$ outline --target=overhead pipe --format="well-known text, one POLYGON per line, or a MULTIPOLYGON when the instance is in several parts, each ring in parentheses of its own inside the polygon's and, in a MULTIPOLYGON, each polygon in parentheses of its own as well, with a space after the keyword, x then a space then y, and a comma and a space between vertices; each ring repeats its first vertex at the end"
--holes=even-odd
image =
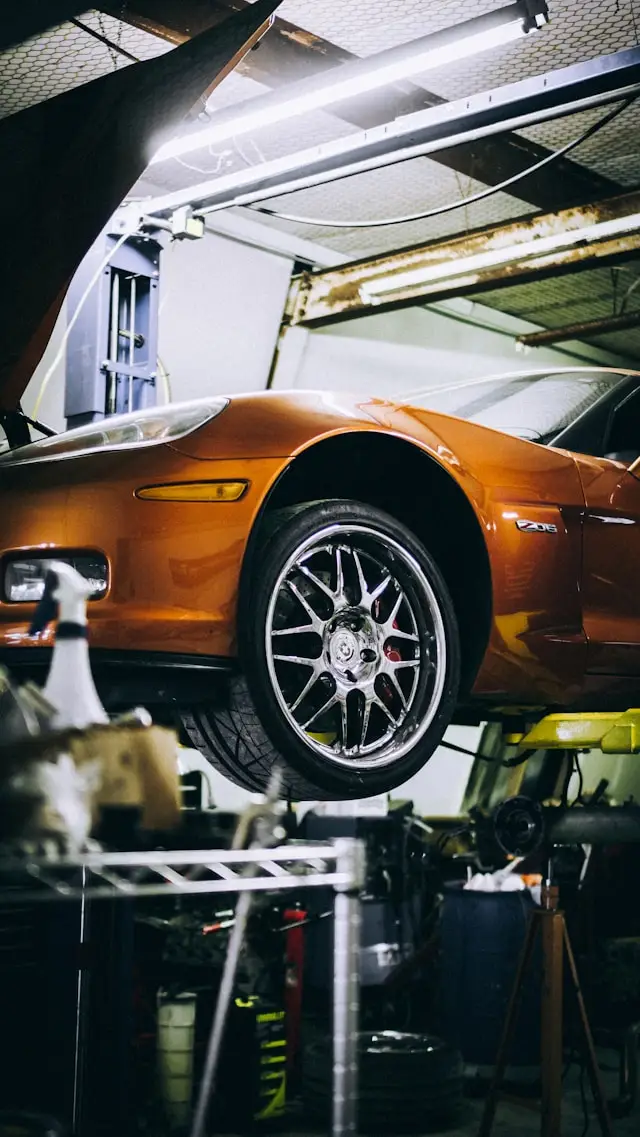
POLYGON ((640 326, 640 311, 587 321, 578 322, 557 328, 552 328, 530 333, 523 334, 516 337, 516 344, 525 347, 535 347, 546 346, 568 340, 587 338, 597 335, 634 328, 640 326))

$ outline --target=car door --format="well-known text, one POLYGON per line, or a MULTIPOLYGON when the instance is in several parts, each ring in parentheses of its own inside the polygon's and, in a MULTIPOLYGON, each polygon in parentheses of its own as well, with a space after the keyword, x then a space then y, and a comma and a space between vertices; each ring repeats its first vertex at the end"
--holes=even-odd
POLYGON ((579 463, 586 503, 583 537, 583 569, 582 590, 584 627, 588 642, 588 670, 593 674, 640 675, 640 389, 636 388, 621 401, 613 411, 606 431, 602 457, 579 457, 579 463))

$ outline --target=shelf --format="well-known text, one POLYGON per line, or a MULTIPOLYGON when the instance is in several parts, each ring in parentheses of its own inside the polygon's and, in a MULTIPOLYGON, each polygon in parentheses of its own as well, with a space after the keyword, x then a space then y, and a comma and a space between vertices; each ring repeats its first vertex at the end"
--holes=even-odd
POLYGON ((270 891, 323 886, 342 892, 361 888, 363 883, 363 852, 359 842, 344 838, 326 844, 281 846, 277 848, 233 851, 216 850, 92 853, 75 858, 43 859, 31 858, 0 860, 0 904, 57 900, 106 899, 253 891, 270 891))

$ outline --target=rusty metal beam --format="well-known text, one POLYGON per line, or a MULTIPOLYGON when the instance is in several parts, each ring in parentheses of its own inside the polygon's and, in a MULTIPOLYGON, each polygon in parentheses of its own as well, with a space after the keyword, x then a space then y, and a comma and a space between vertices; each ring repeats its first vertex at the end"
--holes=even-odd
POLYGON ((516 342, 522 346, 531 347, 545 346, 570 340, 590 338, 596 336, 633 328, 640 326, 640 311, 629 312, 588 321, 577 322, 556 328, 550 328, 516 337, 516 342))
POLYGON ((479 292, 628 259, 640 253, 640 191, 604 201, 551 214, 536 215, 318 273, 304 273, 295 280, 289 299, 285 322, 290 326, 316 327, 369 314, 479 292))
MULTIPOLYGON (((238 72, 274 89, 319 74, 357 57, 322 38, 277 17, 270 37, 240 64, 238 72)), ((125 8, 115 3, 101 5, 102 9, 142 29, 174 43, 180 43, 221 19, 231 11, 246 8, 246 0, 130 0, 125 8)), ((550 153, 544 146, 514 134, 506 134, 498 138, 485 139, 480 146, 470 143, 440 151, 432 160, 487 185, 493 185, 528 169, 550 153)), ((609 179, 586 169, 566 157, 553 164, 553 169, 543 169, 522 180, 518 187, 518 198, 540 208, 549 209, 584 203, 616 194, 623 188, 609 179)), ((360 128, 369 129, 421 110, 443 104, 447 100, 408 82, 334 107, 330 113, 360 128)))

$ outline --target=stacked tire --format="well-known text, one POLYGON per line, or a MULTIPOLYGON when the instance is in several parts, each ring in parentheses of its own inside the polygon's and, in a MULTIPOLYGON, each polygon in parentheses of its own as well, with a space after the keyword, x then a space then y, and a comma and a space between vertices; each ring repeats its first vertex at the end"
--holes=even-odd
MULTIPOLYGON (((362 1134, 425 1132, 428 1128, 444 1127, 455 1119, 462 1103, 463 1087, 463 1065, 459 1053, 440 1039, 426 1034, 382 1031, 361 1033, 358 1038, 359 1062, 358 1093, 358 1132, 362 1134)), ((313 1042, 304 1053, 303 1094, 305 1110, 310 1120, 326 1127, 331 1112, 332 1094, 332 1043, 330 1037, 313 1042)))

